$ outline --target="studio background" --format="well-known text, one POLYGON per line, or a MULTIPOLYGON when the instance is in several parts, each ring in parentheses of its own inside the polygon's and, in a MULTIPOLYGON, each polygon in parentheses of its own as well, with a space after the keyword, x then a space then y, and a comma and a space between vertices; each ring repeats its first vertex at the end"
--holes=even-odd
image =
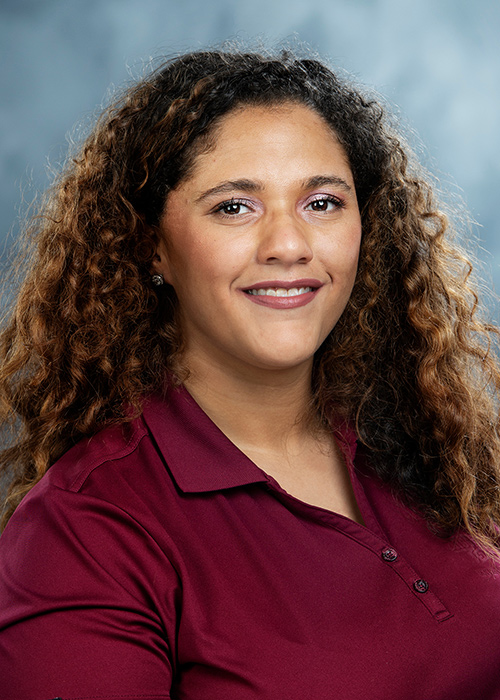
MULTIPOLYGON (((424 144, 423 160, 450 193, 452 199, 460 196, 477 224, 473 227, 488 284, 500 293, 500 248, 498 211, 500 195, 500 41, 500 3, 496 0, 377 0, 162 0, 0 0, 0 248, 3 271, 19 229, 19 222, 33 196, 49 184, 51 168, 56 168, 65 155, 68 137, 77 138, 87 129, 94 114, 106 103, 113 89, 140 75, 151 58, 212 46, 231 39, 256 43, 304 42, 335 66, 345 69, 362 83, 372 86, 401 111, 405 125, 414 131, 412 145, 424 144)), ((491 313, 499 318, 498 303, 491 313)))

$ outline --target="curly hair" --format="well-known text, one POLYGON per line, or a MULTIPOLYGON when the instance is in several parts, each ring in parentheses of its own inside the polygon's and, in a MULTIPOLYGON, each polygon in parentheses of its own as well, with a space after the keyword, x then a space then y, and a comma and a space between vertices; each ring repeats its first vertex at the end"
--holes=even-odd
POLYGON ((172 287, 152 288, 149 277, 159 237, 158 225, 169 192, 188 176, 198 154, 212 146, 223 116, 244 105, 268 106, 292 102, 308 106, 323 118, 344 148, 352 171, 362 218, 362 239, 359 268, 352 295, 342 316, 313 359, 313 412, 327 421, 332 410, 353 422, 375 473, 420 510, 439 533, 450 534, 464 528, 484 548, 495 548, 500 520, 498 406, 500 373, 491 340, 498 331, 479 318, 477 295, 470 281, 471 265, 453 242, 452 227, 437 205, 432 188, 382 104, 313 58, 299 58, 287 50, 275 55, 225 51, 199 51, 170 60, 128 89, 103 113, 79 151, 61 173, 26 231, 31 251, 17 299, 0 338, 0 421, 13 429, 12 437, 0 456, 0 464, 11 480, 3 518, 5 523, 21 499, 62 453, 78 440, 96 433, 106 424, 127 421, 141 412, 141 400, 167 374, 183 381, 179 371, 182 349, 175 294, 172 287))

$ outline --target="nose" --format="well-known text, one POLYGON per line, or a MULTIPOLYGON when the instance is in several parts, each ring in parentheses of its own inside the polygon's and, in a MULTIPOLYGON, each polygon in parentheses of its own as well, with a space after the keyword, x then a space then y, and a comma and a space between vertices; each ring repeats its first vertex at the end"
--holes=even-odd
POLYGON ((303 223, 296 220, 292 214, 283 213, 268 218, 262 222, 262 232, 258 252, 258 259, 260 263, 267 264, 281 263, 288 266, 298 263, 304 264, 310 261, 314 255, 303 223))

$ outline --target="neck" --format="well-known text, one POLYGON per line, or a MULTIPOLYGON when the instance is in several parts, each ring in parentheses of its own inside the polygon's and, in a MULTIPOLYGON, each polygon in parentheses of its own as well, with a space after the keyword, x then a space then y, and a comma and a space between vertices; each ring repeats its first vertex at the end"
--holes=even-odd
POLYGON ((311 362, 306 365, 286 370, 255 370, 251 372, 210 364, 188 363, 190 375, 185 385, 195 400, 221 430, 242 449, 255 447, 275 451, 282 451, 284 443, 297 442, 312 430, 305 418, 311 399, 311 362))

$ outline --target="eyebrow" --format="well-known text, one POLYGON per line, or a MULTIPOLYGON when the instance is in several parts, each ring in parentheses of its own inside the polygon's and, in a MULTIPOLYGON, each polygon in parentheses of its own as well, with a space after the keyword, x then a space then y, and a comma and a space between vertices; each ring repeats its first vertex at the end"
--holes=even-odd
POLYGON ((213 195, 230 192, 236 190, 247 192, 254 192, 261 191, 265 188, 262 183, 245 179, 240 179, 238 180, 232 180, 223 182, 207 190, 199 195, 196 199, 196 203, 198 203, 213 195))
POLYGON ((318 175, 314 176, 305 182, 303 184, 304 189, 313 189, 325 185, 333 185, 339 187, 347 192, 351 192, 352 190, 351 186, 342 178, 338 176, 332 175, 318 175))
MULTIPOLYGON (((200 203, 211 196, 231 192, 235 190, 246 192, 258 192, 264 190, 265 186, 262 182, 244 179, 233 180, 225 181, 201 193, 196 199, 196 203, 200 203)), ((353 190, 350 185, 341 177, 334 175, 316 175, 303 182, 302 189, 313 189, 325 185, 333 185, 340 188, 349 193, 353 190)))

